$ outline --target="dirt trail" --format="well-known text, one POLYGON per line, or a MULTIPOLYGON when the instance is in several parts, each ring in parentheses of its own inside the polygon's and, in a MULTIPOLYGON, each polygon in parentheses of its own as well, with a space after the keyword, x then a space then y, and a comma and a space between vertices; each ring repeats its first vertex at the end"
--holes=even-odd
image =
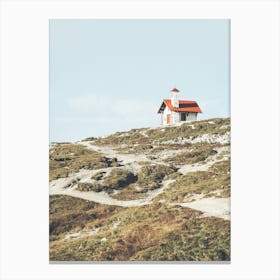
POLYGON ((211 197, 207 198, 203 198, 196 200, 192 202, 187 202, 180 204, 182 207, 186 207, 190 208, 204 212, 203 216, 201 217, 206 217, 213 216, 225 219, 225 220, 229 220, 230 218, 230 198, 220 198, 211 197))
MULTIPOLYGON (((66 195, 91 201, 102 204, 112 205, 124 207, 137 207, 150 204, 152 200, 167 189, 174 180, 164 180, 161 188, 149 192, 146 198, 126 201, 111 198, 106 192, 81 192, 76 189, 77 181, 83 182, 90 181, 93 174, 102 171, 108 172, 111 168, 102 168, 104 169, 92 170, 80 170, 79 172, 70 175, 66 178, 61 178, 50 182, 49 195, 66 195)), ((117 158, 126 168, 130 169, 134 172, 138 172, 141 166, 138 162, 145 161, 151 161, 146 155, 124 154, 118 153, 108 146, 102 147, 94 145, 89 142, 77 142, 92 150, 102 153, 111 158, 117 158)), ((219 217, 226 219, 229 217, 229 211, 225 207, 230 203, 216 198, 204 198, 191 202, 187 202, 180 205, 183 207, 187 207, 203 211, 207 215, 219 217)), ((197 171, 205 171, 215 163, 226 158, 218 159, 217 157, 221 152, 228 151, 227 146, 219 149, 216 155, 209 157, 206 163, 202 164, 184 165, 178 171, 184 174, 197 171)), ((152 161, 157 163, 162 163, 159 161, 152 161)))
POLYGON ((105 154, 108 157, 113 158, 117 158, 122 164, 127 166, 135 172, 139 171, 141 167, 138 162, 145 161, 151 161, 145 156, 147 155, 140 154, 142 155, 130 154, 122 154, 117 152, 113 149, 107 146, 99 146, 91 144, 91 142, 83 141, 77 143, 83 145, 86 147, 90 150, 91 150, 105 154))
POLYGON ((163 186, 160 188, 149 192, 149 194, 146 198, 133 200, 125 200, 125 201, 112 198, 105 192, 82 192, 76 189, 75 182, 73 186, 67 187, 69 185, 79 178, 80 179, 81 177, 84 182, 88 178, 93 174, 92 170, 81 170, 81 171, 66 178, 61 178, 50 182, 50 186, 49 193, 51 195, 66 195, 83 199, 96 202, 102 204, 112 205, 126 207, 136 207, 149 204, 153 198, 154 198, 164 191, 174 180, 167 180, 163 181, 163 186))
POLYGON ((104 192, 98 192, 100 193, 92 192, 83 192, 79 191, 74 188, 68 189, 54 187, 50 189, 50 195, 66 195, 91 201, 102 204, 119 206, 126 207, 130 207, 141 206, 147 204, 149 203, 144 199, 125 201, 118 200, 111 197, 106 193, 104 192))
POLYGON ((208 157, 207 161, 202 164, 201 163, 195 164, 191 164, 193 165, 188 164, 181 166, 178 171, 184 175, 190 172, 202 171, 206 171, 214 164, 221 161, 227 160, 229 157, 227 156, 219 158, 217 157, 223 152, 229 152, 229 147, 222 147, 216 149, 218 153, 212 156, 208 157))
MULTIPOLYGON (((119 206, 126 207, 135 207, 145 205, 150 203, 152 199, 164 191, 169 185, 172 181, 164 181, 162 188, 151 191, 147 197, 143 199, 132 200, 128 201, 118 200, 111 197, 105 192, 83 192, 76 190, 76 184, 74 183, 78 178, 81 182, 85 182, 91 179, 93 174, 98 172, 108 170, 109 168, 105 169, 99 169, 94 171, 90 170, 81 170, 74 174, 70 175, 66 178, 61 178, 50 182, 50 195, 66 195, 92 201, 103 204, 119 206), (73 182, 73 187, 66 187, 72 184, 73 182)), ((117 158, 124 165, 129 169, 132 169, 132 171, 137 172, 142 167, 138 162, 145 161, 151 161, 144 155, 126 154, 122 154, 118 153, 111 148, 107 146, 103 147, 93 145, 89 142, 83 141, 84 142, 77 142, 87 147, 88 149, 102 153, 111 158, 117 158)))

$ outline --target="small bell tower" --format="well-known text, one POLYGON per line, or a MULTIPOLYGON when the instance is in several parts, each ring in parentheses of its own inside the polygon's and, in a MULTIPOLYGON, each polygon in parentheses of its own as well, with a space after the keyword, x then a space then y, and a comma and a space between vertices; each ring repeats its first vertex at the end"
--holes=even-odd
POLYGON ((178 97, 179 91, 178 89, 174 87, 171 91, 172 96, 171 97, 171 103, 173 107, 178 108, 179 108, 179 101, 178 97))

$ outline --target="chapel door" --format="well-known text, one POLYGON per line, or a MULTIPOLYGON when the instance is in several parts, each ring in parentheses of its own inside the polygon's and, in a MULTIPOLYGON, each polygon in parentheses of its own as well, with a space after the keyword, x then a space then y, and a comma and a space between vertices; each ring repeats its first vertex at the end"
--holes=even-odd
POLYGON ((171 114, 167 114, 167 124, 170 124, 171 122, 171 114))

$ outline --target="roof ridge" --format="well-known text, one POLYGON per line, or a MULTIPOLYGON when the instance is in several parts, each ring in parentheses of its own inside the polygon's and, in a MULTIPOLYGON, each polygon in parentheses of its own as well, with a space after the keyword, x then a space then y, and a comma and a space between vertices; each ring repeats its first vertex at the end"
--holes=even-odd
POLYGON ((194 104, 197 106, 185 107, 173 107, 172 102, 171 104, 171 99, 163 99, 163 102, 162 102, 160 107, 158 111, 158 113, 159 113, 163 104, 168 107, 171 111, 180 112, 187 112, 202 113, 202 112, 197 102, 192 100, 179 100, 179 105, 182 104, 194 104))

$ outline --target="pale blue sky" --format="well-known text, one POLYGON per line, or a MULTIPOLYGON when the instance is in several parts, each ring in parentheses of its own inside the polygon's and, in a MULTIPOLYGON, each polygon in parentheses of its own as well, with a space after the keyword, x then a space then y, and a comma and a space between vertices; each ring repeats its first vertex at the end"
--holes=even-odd
POLYGON ((160 122, 157 110, 163 98, 170 98, 170 90, 175 86, 181 91, 178 98, 196 100, 204 113, 197 118, 227 117, 230 113, 229 104, 229 67, 230 21, 221 19, 205 20, 86 20, 50 20, 50 141, 75 141, 92 136, 100 136, 119 131, 142 127, 158 126, 160 122))

